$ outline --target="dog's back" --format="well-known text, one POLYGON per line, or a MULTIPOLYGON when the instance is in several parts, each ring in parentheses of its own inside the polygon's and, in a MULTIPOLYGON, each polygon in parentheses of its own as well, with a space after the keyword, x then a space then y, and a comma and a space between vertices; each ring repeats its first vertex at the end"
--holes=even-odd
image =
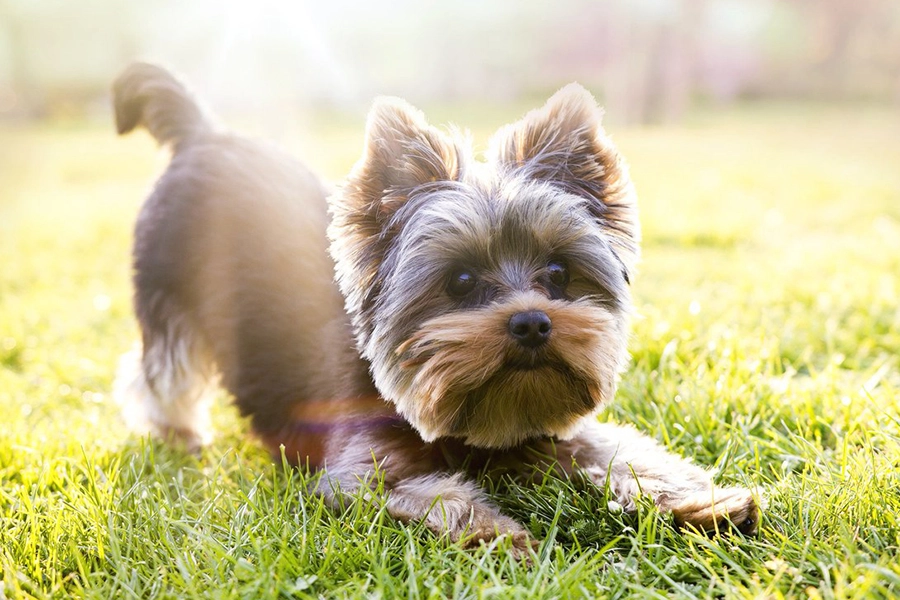
POLYGON ((275 147, 218 130, 180 82, 160 67, 139 63, 128 68, 113 85, 117 128, 121 134, 143 125, 162 144, 173 147, 172 161, 142 208, 135 230, 134 262, 135 306, 143 337, 142 368, 134 385, 151 399, 142 416, 154 428, 197 444, 206 438, 204 391, 210 375, 217 371, 243 413, 252 416, 255 430, 265 438, 285 426, 285 416, 302 403, 354 396, 371 389, 366 368, 355 353, 339 291, 333 281, 333 264, 327 252, 325 190, 317 178, 307 169, 275 147))

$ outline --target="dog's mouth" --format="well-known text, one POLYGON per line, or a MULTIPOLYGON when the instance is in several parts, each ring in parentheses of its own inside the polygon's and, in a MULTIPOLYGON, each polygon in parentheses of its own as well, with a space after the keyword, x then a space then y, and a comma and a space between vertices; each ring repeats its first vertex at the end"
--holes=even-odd
POLYGON ((554 358, 548 351, 541 349, 537 350, 520 350, 508 352, 502 364, 500 370, 522 371, 534 371, 546 368, 554 368, 558 370, 565 370, 565 365, 560 363, 558 359, 554 358))
POLYGON ((502 361, 497 369, 497 373, 522 371, 526 372, 555 371, 565 374, 572 373, 572 368, 564 358, 550 348, 540 348, 532 350, 525 348, 507 348, 502 361))
POLYGON ((501 447, 514 445, 531 438, 560 433, 584 415, 594 410, 602 401, 602 393, 596 381, 583 380, 571 368, 536 354, 531 360, 522 357, 502 368, 481 385, 459 396, 457 409, 445 433, 450 436, 463 438, 469 444, 480 447, 501 447))

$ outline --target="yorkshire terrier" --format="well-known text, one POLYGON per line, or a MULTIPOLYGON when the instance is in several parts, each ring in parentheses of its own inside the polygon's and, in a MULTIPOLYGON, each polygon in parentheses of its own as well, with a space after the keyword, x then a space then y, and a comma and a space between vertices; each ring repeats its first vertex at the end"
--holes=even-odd
POLYGON ((755 535, 760 511, 749 489, 715 486, 709 472, 670 452, 631 427, 599 423, 595 415, 613 398, 627 355, 630 284, 640 250, 636 195, 624 161, 601 125, 601 111, 592 96, 576 83, 564 87, 543 106, 494 134, 486 162, 476 161, 467 137, 428 125, 422 113, 400 99, 379 99, 369 113, 363 156, 332 198, 313 173, 275 148, 218 130, 179 81, 160 67, 134 63, 114 84, 114 103, 119 134, 143 126, 174 155, 143 207, 136 225, 134 253, 135 304, 143 345, 121 368, 116 391, 132 418, 162 437, 197 448, 209 439, 208 398, 218 377, 271 453, 324 472, 317 490, 331 503, 383 480, 389 514, 403 521, 420 521, 437 534, 467 546, 508 534, 517 553, 534 544, 524 526, 500 512, 477 483, 476 472, 526 474, 550 465, 568 476, 579 470, 630 512, 640 494, 647 495, 680 526, 711 532, 731 527, 755 535))

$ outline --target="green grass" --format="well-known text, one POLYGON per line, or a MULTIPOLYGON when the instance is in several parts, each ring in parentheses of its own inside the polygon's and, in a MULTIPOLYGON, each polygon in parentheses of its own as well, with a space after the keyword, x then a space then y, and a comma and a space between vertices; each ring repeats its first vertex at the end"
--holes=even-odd
MULTIPOLYGON (((133 219, 150 183, 166 162, 144 134, 116 140, 107 124, 0 127, 0 569, 2 597, 177 598, 208 597, 771 597, 896 597, 900 592, 900 147, 898 112, 869 106, 760 105, 700 114, 680 128, 612 131, 629 160, 641 197, 645 255, 634 291, 639 315, 633 326, 633 365, 623 378, 617 403, 602 418, 633 423, 674 450, 717 470, 719 482, 759 486, 768 500, 759 539, 712 539, 678 532, 648 504, 634 516, 610 513, 603 492, 580 481, 547 480, 535 490, 505 480, 494 492, 498 502, 544 540, 530 568, 509 559, 503 542, 471 552, 445 545, 418 526, 402 526, 388 517, 379 503, 351 502, 341 513, 328 510, 306 490, 305 476, 272 463, 224 401, 215 414, 219 437, 196 459, 125 432, 109 394, 117 358, 138 338, 130 307, 129 248, 133 219)), ((346 172, 361 148, 362 117, 290 130, 283 142, 331 178, 346 172)), ((477 141, 518 111, 469 116, 445 107, 440 116, 475 125, 477 141)))

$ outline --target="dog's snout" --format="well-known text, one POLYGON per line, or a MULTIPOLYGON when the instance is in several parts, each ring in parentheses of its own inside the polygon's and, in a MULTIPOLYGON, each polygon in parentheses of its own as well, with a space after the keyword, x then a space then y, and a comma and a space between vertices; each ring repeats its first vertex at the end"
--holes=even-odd
POLYGON ((552 326, 551 320, 545 312, 538 310, 515 313, 510 319, 508 323, 508 328, 509 332, 516 341, 523 346, 535 348, 545 343, 549 338, 551 332, 552 326))

